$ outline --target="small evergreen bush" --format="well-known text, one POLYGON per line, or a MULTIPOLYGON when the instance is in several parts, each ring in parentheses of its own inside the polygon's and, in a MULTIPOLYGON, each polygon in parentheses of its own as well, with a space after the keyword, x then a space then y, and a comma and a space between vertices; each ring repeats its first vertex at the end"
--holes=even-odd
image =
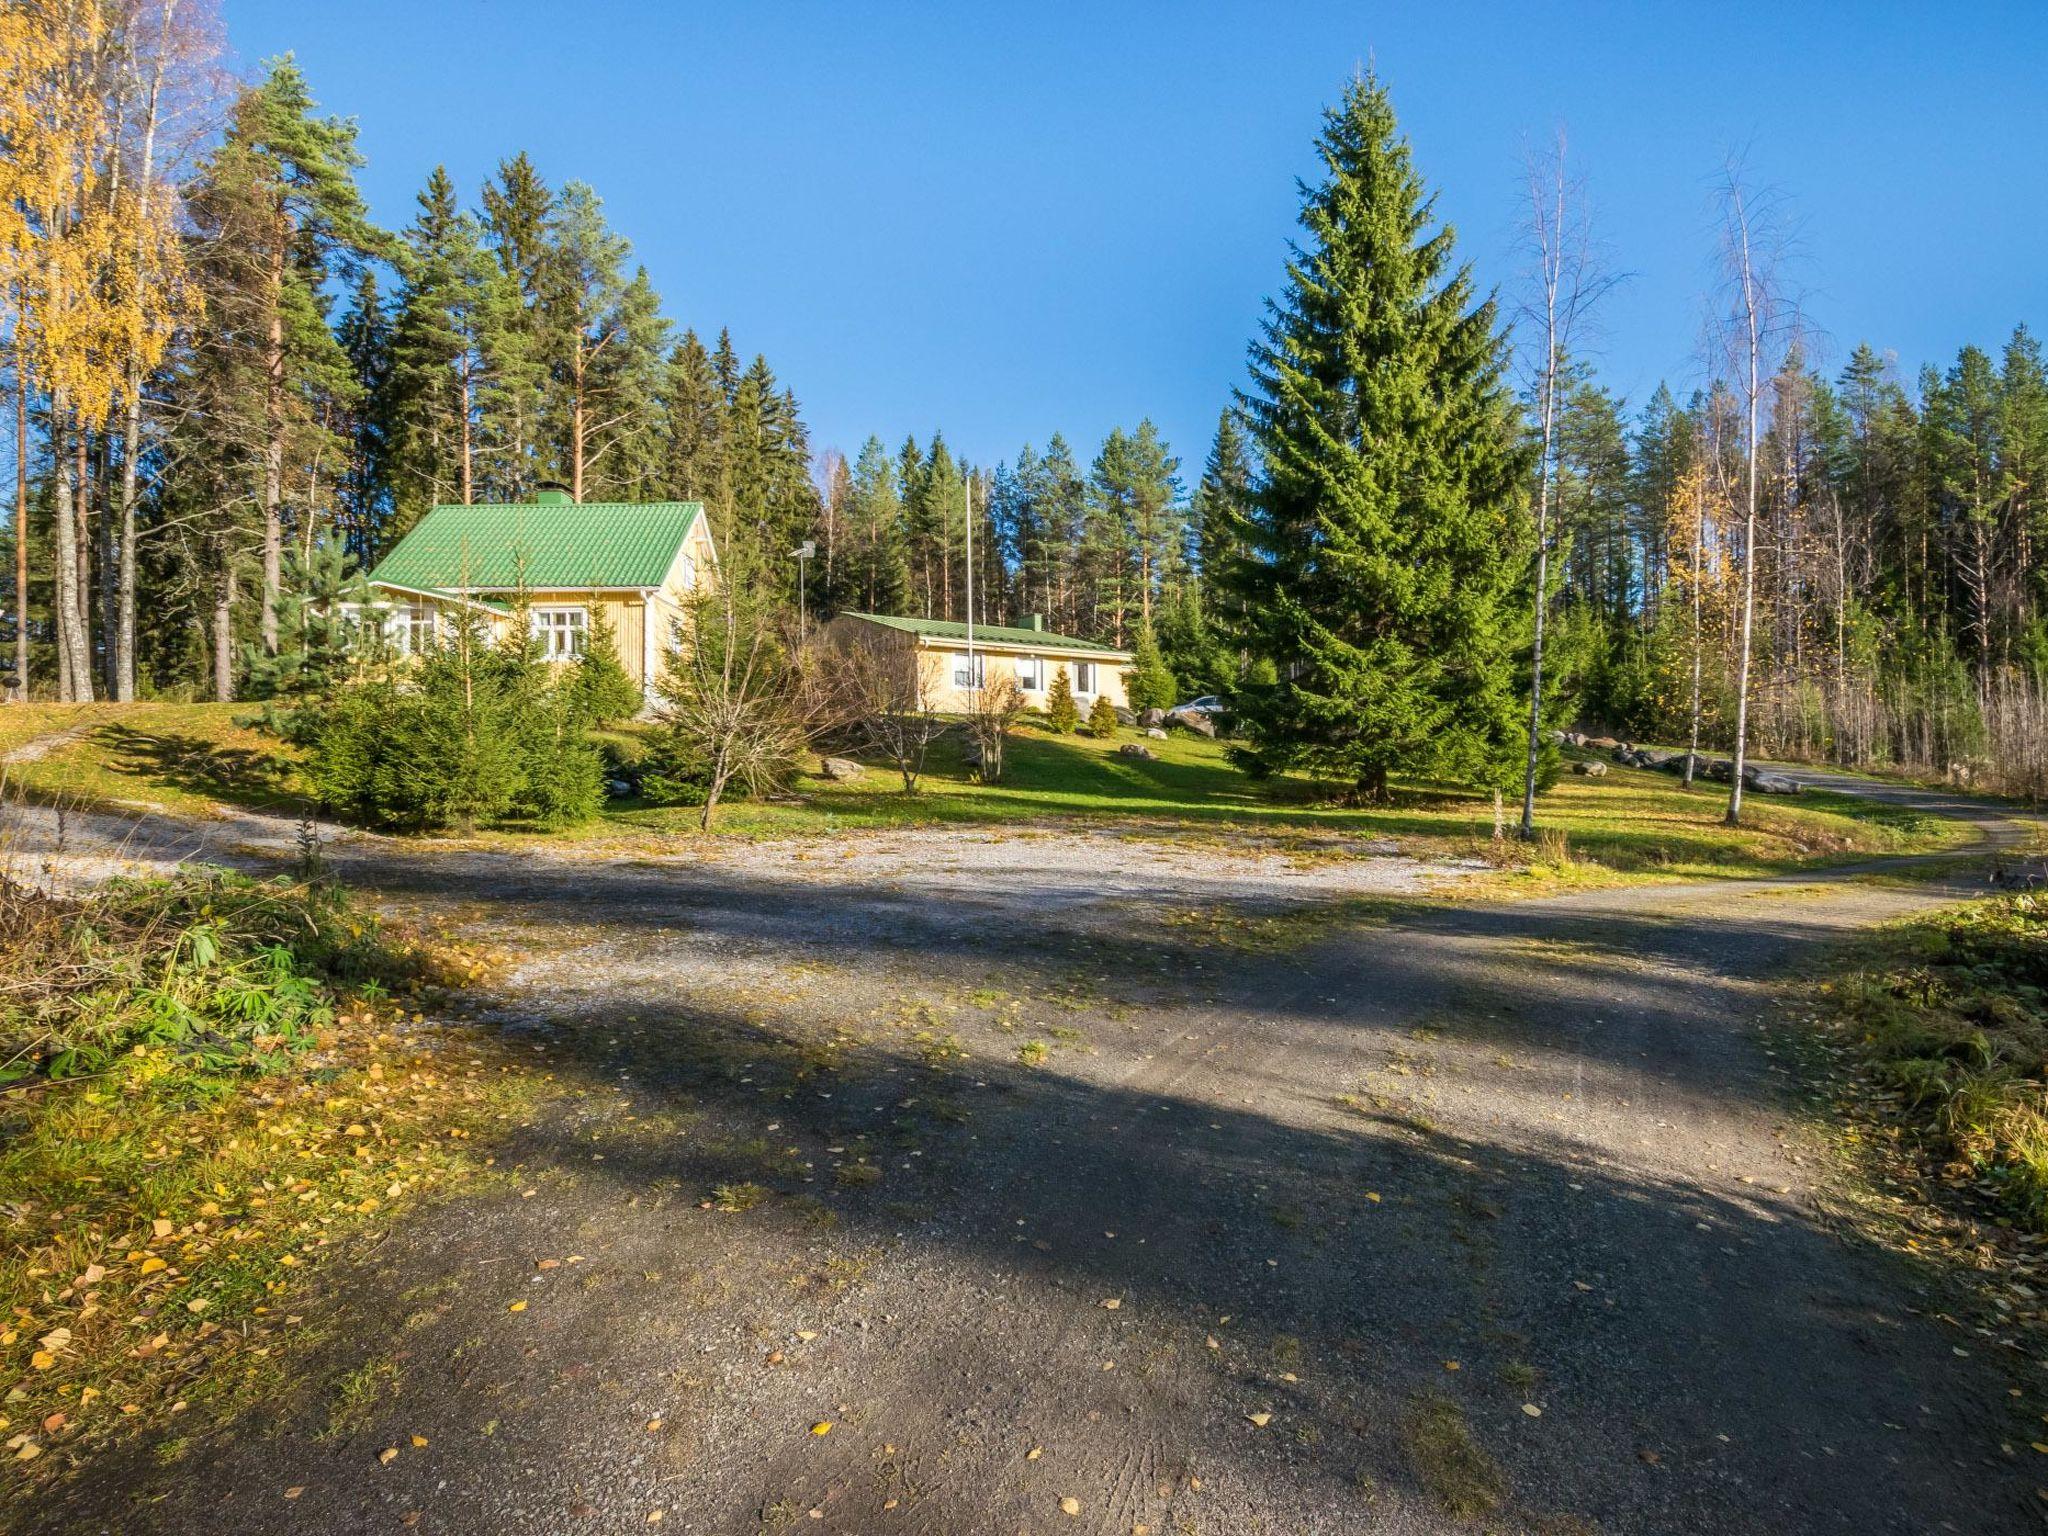
POLYGON ((1087 720, 1087 728, 1090 734, 1099 738, 1107 738, 1113 736, 1119 724, 1116 709, 1105 696, 1098 695, 1091 707, 1087 720))
POLYGON ((1070 736, 1077 731, 1082 720, 1067 668, 1062 664, 1056 669, 1046 705, 1046 712, 1049 728, 1057 734, 1070 736))

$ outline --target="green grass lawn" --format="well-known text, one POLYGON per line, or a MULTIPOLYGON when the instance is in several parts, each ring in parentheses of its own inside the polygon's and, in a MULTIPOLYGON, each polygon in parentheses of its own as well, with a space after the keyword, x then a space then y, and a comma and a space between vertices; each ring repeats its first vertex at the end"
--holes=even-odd
POLYGON ((207 815, 219 804, 294 811, 301 803, 292 749, 264 731, 238 723, 254 712, 249 705, 135 703, 102 705, 38 704, 0 708, 0 755, 41 737, 86 726, 80 738, 56 747, 34 761, 2 767, 9 791, 40 801, 96 809, 134 809, 151 806, 186 815, 207 815))
MULTIPOLYGON (((1488 798, 1444 786, 1398 783, 1395 805, 1375 808, 1340 805, 1323 787, 1293 776, 1261 784, 1229 764, 1222 744, 1178 732, 1148 745, 1156 761, 1124 759, 1115 749, 1137 735, 1125 730, 1113 740, 1054 736, 1026 727, 1012 741, 1002 784, 981 785, 966 771, 950 738, 935 750, 916 796, 902 794, 900 777, 880 765, 850 785, 805 777, 787 802, 733 802, 718 814, 721 833, 757 837, 804 836, 869 828, 1134 821, 1171 833, 1260 832, 1299 841, 1307 852, 1318 839, 1389 838, 1406 852, 1465 854, 1491 845, 1492 809, 1488 798)), ((1669 775, 1617 769, 1600 779, 1566 776, 1539 801, 1539 823, 1553 835, 1536 857, 1555 873, 1691 876, 1772 873, 1873 854, 1936 850, 1969 841, 1969 831, 1955 823, 1845 796, 1811 793, 1794 802, 1746 801, 1744 828, 1721 826, 1727 791, 1721 785, 1685 789, 1669 775)), ((611 829, 667 833, 693 832, 697 810, 620 807, 605 818, 611 829)))
MULTIPOLYGON (((1141 738, 1127 730, 1110 739, 1060 737, 1026 726, 1012 740, 1004 782, 983 786, 965 768, 952 737, 935 747, 916 795, 905 795, 895 772, 879 764, 849 785, 802 775, 789 796, 772 801, 729 801, 718 813, 717 836, 796 837, 901 827, 1119 823, 1179 836, 1260 833, 1287 840, 1305 855, 1361 837, 1392 839, 1404 852, 1438 856, 1492 852, 1490 801, 1452 787, 1403 782, 1391 807, 1349 807, 1306 778, 1254 781, 1227 762, 1223 744, 1181 733, 1145 744, 1157 755, 1151 762, 1118 756, 1117 746, 1141 738)), ((1536 867, 1561 880, 1775 873, 1879 854, 1941 850, 1966 844, 1972 833, 1959 824, 1850 797, 1815 792, 1787 802, 1749 796, 1742 829, 1724 828, 1725 787, 1703 785, 1688 791, 1668 775, 1615 768, 1601 779, 1566 776, 1538 803, 1545 844, 1497 850, 1504 867, 1536 867)), ((7 769, 11 787, 39 799, 119 809, 154 804, 184 814, 205 814, 218 803, 296 811, 300 789, 290 748, 239 721, 251 713, 247 705, 137 704, 0 708, 0 750, 84 724, 89 729, 39 760, 7 769)), ((549 837, 597 845, 697 837, 695 807, 651 807, 620 801, 593 826, 549 837)))

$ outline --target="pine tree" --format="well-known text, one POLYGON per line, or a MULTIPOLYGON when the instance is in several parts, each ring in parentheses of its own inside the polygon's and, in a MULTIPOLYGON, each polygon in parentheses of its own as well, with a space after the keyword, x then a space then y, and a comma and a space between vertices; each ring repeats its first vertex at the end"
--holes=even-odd
POLYGON ((354 174, 361 162, 351 121, 319 117, 306 80, 289 55, 271 63, 263 82, 243 93, 225 139, 204 170, 194 200, 208 240, 205 268, 211 344, 244 350, 261 383, 257 463, 262 529, 261 628, 265 651, 276 651, 287 501, 306 492, 314 464, 336 453, 317 400, 349 398, 353 388, 349 361, 328 321, 328 286, 386 248, 388 240, 371 225, 354 174))
POLYGON ((499 166, 497 177, 482 190, 485 242, 498 265, 498 281, 490 286, 479 337, 491 386, 479 414, 479 499, 518 500, 528 495, 543 471, 540 463, 543 399, 551 353, 542 307, 554 196, 523 151, 499 166))
POLYGON ((909 575, 895 465, 878 437, 869 437, 852 468, 839 580, 844 603, 868 612, 891 613, 898 611, 904 601, 909 575))
POLYGON ((401 239, 400 269, 405 281, 391 335, 390 444, 396 522, 390 533, 400 534, 435 502, 473 502, 478 488, 478 416, 490 394, 490 340, 508 282, 486 249, 480 223, 460 208, 454 184, 443 167, 436 167, 418 198, 419 212, 401 239))
POLYGON ((667 447, 664 494, 672 499, 701 501, 724 512, 732 501, 727 446, 729 405, 710 356, 694 330, 687 330, 670 355, 663 386, 662 407, 667 447))
POLYGON ((1153 624, 1147 622, 1141 626, 1133 651, 1133 664, 1126 672, 1126 694, 1132 710, 1169 709, 1179 702, 1175 677, 1162 658, 1153 624))
POLYGON ((1218 577, 1228 570, 1235 554, 1232 532, 1233 520, 1245 516, 1249 503, 1252 476, 1244 437, 1236 411, 1227 409, 1219 416, 1217 431, 1191 505, 1190 520, 1195 546, 1195 561, 1205 591, 1215 591, 1218 577))
POLYGON ((1302 240, 1254 353, 1252 388, 1242 397, 1264 469, 1247 514, 1228 525, 1242 549, 1230 573, 1254 652, 1275 663, 1275 679, 1241 688, 1237 701, 1251 761, 1266 768, 1297 766, 1350 783, 1365 799, 1384 800, 1395 771, 1429 771, 1498 787, 1512 778, 1517 725, 1510 648, 1528 541, 1523 493, 1526 459, 1503 378, 1504 350, 1492 302, 1475 301, 1469 269, 1453 265, 1453 232, 1431 227, 1432 206, 1383 87, 1370 75, 1352 83, 1316 142, 1324 177, 1303 191, 1302 240))

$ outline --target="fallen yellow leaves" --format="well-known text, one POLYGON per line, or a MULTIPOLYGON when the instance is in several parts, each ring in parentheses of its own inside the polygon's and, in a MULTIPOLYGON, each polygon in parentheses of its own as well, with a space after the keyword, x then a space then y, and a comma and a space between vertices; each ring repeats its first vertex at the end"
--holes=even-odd
POLYGON ((398 1458, 400 1453, 398 1447, 390 1446, 379 1451, 377 1458, 379 1464, 387 1466, 398 1458))
POLYGON ((527 1309, 527 1302, 523 1299, 510 1303, 507 1308, 508 1312, 516 1313, 521 1312, 527 1309))
POLYGON ((1059 1507, 1062 1513, 1070 1517, 1078 1517, 1082 1511, 1082 1506, 1079 1500, 1070 1496, 1060 1498, 1059 1507))
POLYGON ((1249 1413, 1245 1416, 1249 1422, 1256 1427, 1264 1428, 1271 1423, 1272 1415, 1270 1411, 1261 1411, 1259 1412, 1249 1413))
POLYGON ((820 1421, 812 1425, 809 1432, 814 1436, 823 1436, 829 1434, 833 1426, 832 1421, 820 1421))
POLYGON ((1526 1415, 1534 1418, 1542 1416, 1542 1409, 1534 1403, 1523 1403, 1522 1412, 1526 1415))

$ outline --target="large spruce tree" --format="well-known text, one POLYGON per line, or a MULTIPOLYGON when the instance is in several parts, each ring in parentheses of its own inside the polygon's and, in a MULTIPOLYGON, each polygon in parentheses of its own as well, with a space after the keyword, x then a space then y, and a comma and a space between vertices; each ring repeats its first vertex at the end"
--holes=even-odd
POLYGON ((1250 652, 1274 664, 1274 680, 1242 687, 1238 704, 1254 767, 1298 767, 1345 781, 1366 799, 1384 799, 1391 773, 1408 770, 1497 787, 1513 774, 1515 605, 1526 562, 1525 451, 1520 447, 1493 302, 1475 298, 1469 269, 1455 262, 1453 231, 1433 225, 1433 200, 1416 171, 1384 88, 1371 75, 1352 82, 1316 142, 1324 176, 1302 190, 1302 237, 1253 351, 1252 385, 1241 397, 1263 470, 1245 513, 1234 518, 1230 583, 1242 604, 1250 652))

